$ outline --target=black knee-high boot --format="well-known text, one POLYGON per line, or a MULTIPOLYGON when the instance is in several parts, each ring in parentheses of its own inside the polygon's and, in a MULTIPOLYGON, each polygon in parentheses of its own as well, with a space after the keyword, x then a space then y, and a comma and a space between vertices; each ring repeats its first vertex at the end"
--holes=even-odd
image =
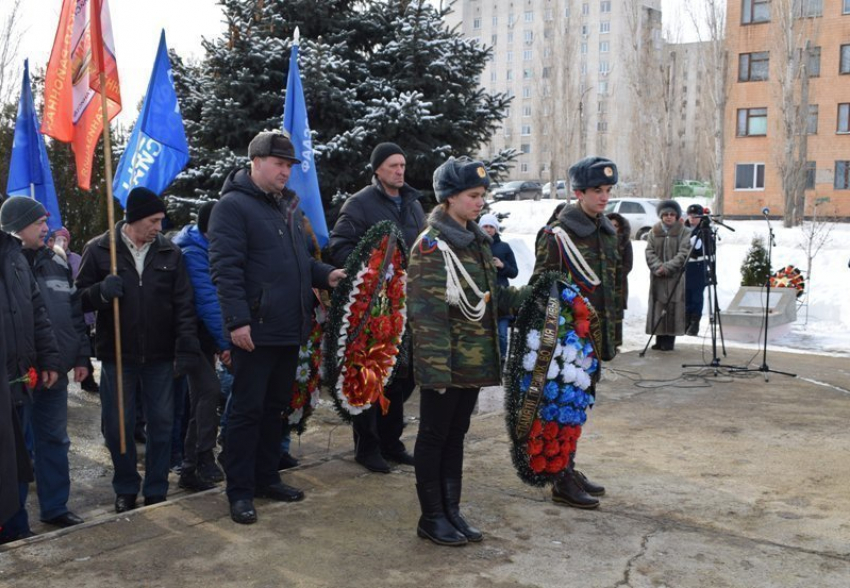
POLYGON ((462 479, 442 479, 443 503, 446 516, 453 526, 459 530, 466 538, 469 542, 478 542, 482 540, 483 536, 482 532, 468 523, 460 512, 459 507, 462 488, 462 479))
POLYGON ((417 531, 418 537, 427 538, 438 545, 454 546, 465 545, 468 539, 449 521, 444 511, 441 486, 440 480, 420 484, 416 486, 422 513, 418 523, 417 531))

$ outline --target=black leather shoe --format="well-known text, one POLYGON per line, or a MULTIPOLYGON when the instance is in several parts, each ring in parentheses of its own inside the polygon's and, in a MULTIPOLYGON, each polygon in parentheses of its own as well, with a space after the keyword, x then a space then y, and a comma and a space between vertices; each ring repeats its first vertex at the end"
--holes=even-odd
POLYGON ((5 536, 0 536, 0 545, 3 545, 35 536, 34 532, 28 530, 18 535, 12 536, 3 535, 5 536))
POLYGON ((382 456, 385 460, 394 462, 399 464, 406 465, 414 466, 415 464, 414 456, 405 450, 397 453, 383 453, 382 451, 382 456))
POLYGON ((266 498, 277 501, 286 502, 296 502, 304 499, 304 493, 299 489, 280 482, 280 483, 255 490, 255 497, 266 498))
POLYGON ((72 512, 69 511, 61 515, 46 520, 42 519, 44 523, 62 528, 70 527, 76 525, 82 524, 84 520, 72 512))
POLYGON ((230 503, 230 516, 233 521, 239 524, 254 524, 257 520, 257 515, 252 500, 248 499, 242 499, 230 503))
POLYGON ((596 509, 599 505, 599 500, 589 495, 579 484, 570 471, 560 473, 556 479, 552 489, 553 502, 567 505, 572 507, 586 509, 596 509))
POLYGON ((588 494, 595 497, 603 496, 605 493, 605 487, 590 481, 583 473, 577 470, 573 470, 573 475, 576 481, 584 490, 588 494))
POLYGON ((224 475, 222 471, 217 465, 212 451, 204 452, 198 455, 197 471, 200 476, 214 483, 218 483, 224 481, 224 475))
POLYGON ((378 452, 362 456, 358 455, 355 456, 355 461, 370 471, 380 473, 388 474, 391 472, 391 468, 380 454, 378 452))
POLYGON ((283 452, 279 460, 278 470, 283 470, 293 468, 299 466, 299 461, 287 452, 283 452))
POLYGON ((184 467, 181 472, 178 482, 178 486, 181 488, 193 491, 203 491, 216 487, 215 483, 199 474, 197 470, 184 467))
POLYGON ((116 513, 121 513, 136 509, 136 494, 117 494, 115 501, 115 509, 116 513))
POLYGON ((144 501, 144 505, 147 506, 158 504, 166 501, 166 496, 162 495, 154 495, 152 496, 145 496, 144 501))

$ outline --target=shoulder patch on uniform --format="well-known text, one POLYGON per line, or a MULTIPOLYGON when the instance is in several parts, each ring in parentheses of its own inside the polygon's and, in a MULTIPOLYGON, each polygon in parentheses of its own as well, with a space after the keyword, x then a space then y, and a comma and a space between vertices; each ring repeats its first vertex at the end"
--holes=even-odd
POLYGON ((421 237, 419 244, 419 249, 422 254, 428 254, 432 253, 438 249, 439 240, 430 236, 426 234, 421 237))

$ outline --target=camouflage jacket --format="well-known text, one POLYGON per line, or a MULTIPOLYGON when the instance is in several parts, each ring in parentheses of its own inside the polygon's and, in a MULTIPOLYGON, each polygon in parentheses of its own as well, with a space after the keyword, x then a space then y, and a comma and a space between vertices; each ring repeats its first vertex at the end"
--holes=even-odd
MULTIPOLYGON (((469 222, 466 229, 460 226, 438 206, 428 219, 429 227, 419 236, 412 248, 409 262, 407 299, 409 323, 413 338, 415 380, 422 388, 445 388, 449 387, 470 388, 500 384, 500 358, 496 320, 500 308, 504 310, 520 304, 527 294, 526 289, 506 288, 499 289, 496 283, 496 272, 490 248, 491 239, 475 223, 469 222), (436 245, 438 240, 448 244, 480 291, 491 293, 485 314, 480 321, 469 321, 457 307, 449 305, 446 301, 446 267, 443 255, 436 245)), ((464 283, 464 288, 469 302, 477 303, 478 297, 464 283)))
POLYGON ((553 270, 564 272, 576 284, 598 313, 601 322, 602 338, 601 357, 607 361, 616 355, 616 324, 618 313, 622 306, 623 285, 616 231, 611 223, 603 214, 592 220, 575 204, 564 208, 556 220, 541 233, 536 244, 536 260, 531 282, 544 272, 553 270), (563 228, 602 283, 597 286, 588 286, 575 276, 566 262, 560 244, 552 231, 557 227, 563 228))

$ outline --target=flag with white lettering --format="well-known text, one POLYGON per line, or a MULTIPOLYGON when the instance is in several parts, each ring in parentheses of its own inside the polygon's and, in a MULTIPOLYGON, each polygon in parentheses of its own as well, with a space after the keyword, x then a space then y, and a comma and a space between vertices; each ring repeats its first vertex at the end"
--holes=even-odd
POLYGON ((189 162, 188 146, 182 116, 173 84, 172 71, 163 30, 157 55, 140 116, 136 122, 126 149, 118 165, 113 185, 114 196, 124 208, 130 191, 137 186, 143 186, 160 195, 189 162))
POLYGON ((289 133, 297 158, 302 162, 293 167, 287 186, 299 196, 301 205, 312 226, 321 248, 328 244, 328 231, 318 182, 312 145, 312 138, 298 65, 298 35, 297 31, 291 51, 290 64, 286 90, 283 129, 289 133))
POLYGON ((47 223, 50 230, 56 230, 63 226, 55 188, 43 137, 39 132, 39 124, 34 107, 27 59, 24 66, 24 74, 15 129, 6 190, 8 196, 18 196, 34 198, 42 204, 49 213, 47 223))

